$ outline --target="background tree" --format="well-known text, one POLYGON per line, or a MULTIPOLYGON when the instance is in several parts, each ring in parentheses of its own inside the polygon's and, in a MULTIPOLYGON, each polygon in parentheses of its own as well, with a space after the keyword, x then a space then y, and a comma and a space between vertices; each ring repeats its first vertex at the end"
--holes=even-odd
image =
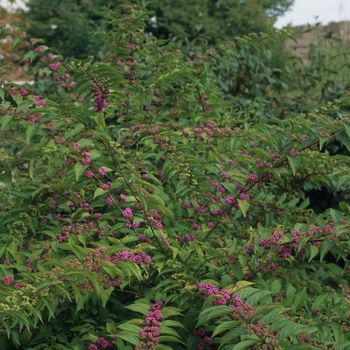
POLYGON ((98 58, 101 54, 101 44, 96 36, 90 34, 103 26, 103 17, 100 12, 101 6, 108 4, 102 0, 91 1, 93 0, 55 0, 51 1, 41 0, 29 0, 26 4, 29 10, 19 10, 23 18, 27 20, 28 25, 26 31, 29 37, 40 38, 57 53, 61 54, 65 57, 85 58, 91 55, 98 58))
MULTIPOLYGON (((12 34, 17 33, 19 36, 20 30, 19 32, 18 28, 22 23, 20 18, 17 13, 10 12, 4 8, 0 8, 0 24, 1 28, 6 28, 5 32, 8 34, 4 39, 0 40, 0 55, 1 59, 6 65, 9 70, 7 73, 3 69, 0 74, 0 80, 23 81, 28 80, 24 77, 23 60, 22 62, 23 52, 23 48, 19 47, 21 43, 18 39, 15 43, 12 34), (9 74, 10 78, 7 78, 9 74)), ((21 38, 25 38, 25 33, 21 33, 21 38)))
POLYGON ((155 12, 155 20, 149 24, 153 34, 160 38, 165 38, 176 37, 180 39, 185 39, 192 40, 200 38, 206 39, 211 44, 215 44, 223 40, 232 40, 234 36, 239 36, 255 32, 256 33, 268 31, 275 22, 278 16, 280 16, 290 8, 295 0, 274 0, 270 1, 266 0, 227 0, 219 1, 207 0, 203 1, 199 0, 191 1, 182 0, 178 1, 169 0, 161 1, 153 1, 147 6, 155 12))
MULTIPOLYGON (((212 45, 224 40, 231 40, 235 36, 243 35, 253 32, 265 32, 269 30, 277 18, 290 8, 294 0, 246 0, 202 1, 198 0, 190 1, 159 0, 150 2, 147 6, 155 14, 148 23, 148 28, 157 38, 176 38, 182 40, 189 40, 202 39, 212 45)), ((133 3, 129 0, 125 1, 115 0, 106 1, 102 0, 55 0, 51 1, 43 0, 28 0, 26 4, 28 8, 27 12, 22 10, 22 15, 28 22, 27 32, 29 36, 43 39, 47 45, 66 57, 85 58, 90 55, 97 57, 101 54, 101 43, 96 37, 88 34, 105 25, 101 11, 101 6, 109 6, 119 12, 124 12, 123 6, 133 3)))

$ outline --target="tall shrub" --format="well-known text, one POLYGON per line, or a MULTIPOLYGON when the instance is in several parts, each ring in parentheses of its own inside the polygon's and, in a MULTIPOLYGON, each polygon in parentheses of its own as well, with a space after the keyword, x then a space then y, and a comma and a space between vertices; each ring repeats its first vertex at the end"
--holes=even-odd
POLYGON ((1 164, 0 259, 1 288, 0 316, 1 348, 48 349, 321 349, 346 349, 350 346, 348 303, 342 295, 341 285, 347 283, 347 262, 344 268, 323 261, 329 253, 346 262, 348 250, 348 205, 343 212, 333 210, 317 215, 308 209, 308 200, 300 189, 317 187, 336 179, 341 183, 349 182, 349 168, 346 158, 320 152, 326 143, 336 139, 350 149, 349 116, 340 112, 339 106, 350 103, 345 100, 285 119, 270 117, 257 123, 246 120, 221 98, 216 80, 208 73, 212 56, 197 57, 194 61, 186 61, 177 46, 148 36, 143 30, 148 13, 142 3, 140 7, 129 7, 127 15, 107 13, 111 30, 101 35, 110 48, 106 62, 92 64, 82 60, 66 66, 39 41, 31 39, 24 43, 30 48, 26 59, 40 58, 37 68, 43 74, 52 75, 66 92, 66 98, 59 102, 43 98, 9 82, 3 82, 0 92, 2 103, 1 129, 10 134, 18 150, 3 152, 1 164))

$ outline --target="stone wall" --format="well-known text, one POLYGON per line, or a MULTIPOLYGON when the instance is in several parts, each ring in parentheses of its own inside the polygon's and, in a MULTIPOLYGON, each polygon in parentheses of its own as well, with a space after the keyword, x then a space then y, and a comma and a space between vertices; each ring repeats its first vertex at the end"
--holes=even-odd
MULTIPOLYGON (((332 22, 327 25, 314 27, 312 31, 306 33, 300 34, 295 34, 294 36, 298 43, 296 44, 293 40, 289 39, 285 41, 285 47, 290 51, 294 53, 296 57, 301 58, 306 61, 308 55, 310 44, 314 44, 317 45, 321 40, 323 41, 329 39, 340 38, 344 41, 350 41, 350 21, 343 21, 341 22, 332 22)), ((309 30, 307 25, 302 25, 304 26, 292 27, 293 30, 297 32, 309 30)))

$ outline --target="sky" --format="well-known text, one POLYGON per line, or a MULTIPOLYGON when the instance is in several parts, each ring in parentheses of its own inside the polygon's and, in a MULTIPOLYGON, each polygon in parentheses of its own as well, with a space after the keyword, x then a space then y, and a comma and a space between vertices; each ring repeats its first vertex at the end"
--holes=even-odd
POLYGON ((294 4, 290 11, 286 12, 284 17, 280 17, 274 26, 280 29, 284 26, 291 24, 295 26, 306 24, 314 25, 317 22, 321 22, 322 25, 326 25, 330 22, 334 21, 337 22, 346 20, 350 20, 350 0, 294 0, 294 4), (318 16, 317 20, 314 18, 318 16))
MULTIPOLYGON (((350 0, 295 0, 292 8, 282 17, 278 19, 275 25, 279 29, 291 23, 294 26, 305 24, 309 24, 313 25, 317 22, 321 22, 321 24, 325 25, 332 21, 339 22, 339 21, 350 20, 350 0), (319 16, 316 21, 315 16, 319 16)), ((11 6, 9 0, 0 0, 0 6, 8 8, 11 6)), ((16 0, 16 5, 13 5, 14 9, 17 6, 24 7, 25 0, 16 0)))
POLYGON ((6 9, 11 9, 11 7, 15 9, 15 8, 20 7, 24 7, 25 0, 15 0, 13 5, 12 6, 11 1, 7 0, 0 0, 0 6, 3 7, 8 8, 6 9))

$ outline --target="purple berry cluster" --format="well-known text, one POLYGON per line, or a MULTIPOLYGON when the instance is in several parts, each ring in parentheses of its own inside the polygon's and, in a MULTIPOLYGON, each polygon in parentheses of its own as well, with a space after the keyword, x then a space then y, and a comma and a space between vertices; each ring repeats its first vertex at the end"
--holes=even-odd
POLYGON ((198 343, 196 347, 196 350, 201 350, 205 348, 208 346, 212 345, 213 342, 211 338, 206 335, 204 330, 203 328, 199 328, 192 331, 193 336, 194 335, 196 335, 200 337, 200 341, 198 343))
MULTIPOLYGON (((163 317, 161 310, 163 306, 163 302, 160 301, 153 304, 150 311, 146 314, 145 320, 147 325, 141 329, 140 332, 141 341, 140 342, 142 349, 147 350, 152 350, 156 348, 156 346, 159 342, 158 336, 160 335, 159 327, 163 324, 160 322, 163 317)), ((140 349, 138 347, 134 349, 140 349)))
POLYGON ((207 296, 214 295, 218 297, 214 299, 213 298, 212 302, 214 306, 227 305, 233 309, 233 313, 228 316, 236 320, 241 319, 248 319, 252 317, 254 312, 254 308, 250 304, 246 303, 242 300, 236 295, 231 296, 228 290, 224 289, 220 290, 211 283, 202 284, 200 283, 196 285, 200 291, 204 291, 207 296))

